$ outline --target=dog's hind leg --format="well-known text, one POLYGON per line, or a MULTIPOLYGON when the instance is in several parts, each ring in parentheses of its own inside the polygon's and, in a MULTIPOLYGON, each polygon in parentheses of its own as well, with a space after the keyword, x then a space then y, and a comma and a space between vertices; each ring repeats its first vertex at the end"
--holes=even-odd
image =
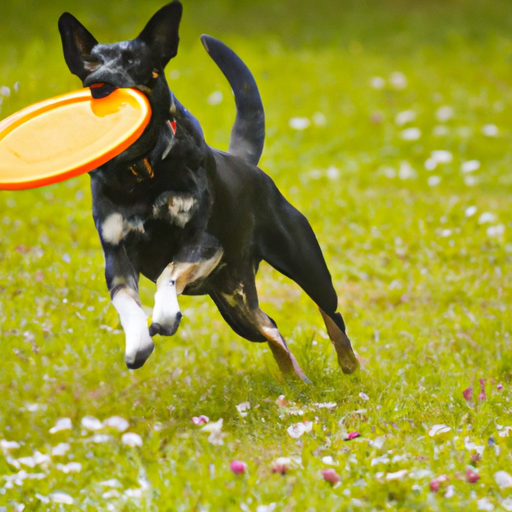
POLYGON ((282 373, 287 374, 295 373, 304 382, 311 383, 307 377, 288 347, 286 342, 280 333, 275 322, 259 308, 254 276, 251 280, 247 279, 240 283, 235 289, 228 293, 216 291, 210 293, 222 316, 235 332, 249 341, 258 342, 267 341, 274 357, 282 373))
POLYGON ((358 368, 359 363, 353 351, 341 314, 336 312, 338 303, 337 295, 332 283, 331 277, 316 237, 307 219, 284 199, 275 205, 273 220, 265 224, 260 236, 260 246, 263 259, 284 275, 295 281, 313 300, 318 306, 325 322, 329 336, 337 353, 338 362, 344 373, 351 374, 358 368))

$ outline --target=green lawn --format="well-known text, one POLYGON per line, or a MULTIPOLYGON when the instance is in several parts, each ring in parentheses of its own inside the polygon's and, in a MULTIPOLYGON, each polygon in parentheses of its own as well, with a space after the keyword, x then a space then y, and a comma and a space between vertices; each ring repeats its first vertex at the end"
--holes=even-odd
MULTIPOLYGON (((275 319, 313 385, 283 381, 267 346, 243 341, 229 329, 209 298, 180 298, 184 319, 176 337, 156 339, 156 351, 140 371, 127 371, 123 360, 124 338, 103 280, 103 257, 91 216, 89 180, 86 175, 52 187, 20 192, 0 192, 0 440, 0 511, 206 511, 283 512, 371 510, 435 511, 512 510, 512 236, 511 194, 512 190, 512 12, 508 0, 383 1, 185 1, 180 52, 167 68, 170 86, 182 103, 198 117, 210 144, 225 150, 235 110, 229 87, 198 41, 203 32, 219 37, 241 55, 255 74, 267 112, 267 139, 261 167, 271 175, 287 198, 309 218, 324 250, 339 296, 339 302, 362 367, 353 377, 342 375, 315 305, 294 285, 268 267, 261 268, 258 285, 263 309, 275 319), (341 479, 336 486, 325 481, 321 471, 332 468, 341 479), (247 470, 238 476, 229 467, 234 459, 247 463, 247 470), (210 432, 191 422, 200 415, 209 416, 210 432), (101 423, 114 416, 123 417, 130 426, 114 421, 101 423), (294 427, 302 436, 293 438, 287 429, 294 427), (247 402, 251 408, 240 412, 236 406, 247 402), (448 426, 433 436, 435 424, 448 426)), ((134 37, 161 4, 152 0, 71 3, 60 0, 9 0, 0 6, 0 88, 0 119, 38 100, 80 87, 63 62, 56 22, 63 10, 73 12, 103 43, 134 37)), ((151 307, 155 287, 143 280, 141 294, 145 305, 151 307)))

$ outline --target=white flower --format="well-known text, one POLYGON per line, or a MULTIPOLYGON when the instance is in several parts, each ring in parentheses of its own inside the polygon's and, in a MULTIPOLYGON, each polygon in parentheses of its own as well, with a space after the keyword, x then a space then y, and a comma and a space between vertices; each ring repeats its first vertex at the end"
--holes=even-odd
POLYGON ((57 421, 55 425, 55 426, 48 431, 52 434, 59 432, 59 431, 72 429, 72 424, 71 419, 67 418, 62 418, 58 420, 57 421))
POLYGON ((478 510, 491 511, 495 509, 494 505, 490 502, 488 498, 483 498, 479 500, 477 500, 477 508, 478 510))
POLYGON ((453 485, 449 485, 446 487, 446 491, 444 497, 448 499, 453 497, 455 494, 455 489, 453 485))
POLYGON ((437 162, 437 163, 444 164, 449 163, 452 161, 453 157, 452 153, 446 150, 435 150, 431 152, 431 158, 437 162))
POLYGON ((251 409, 251 406, 249 402, 242 402, 236 406, 236 408, 239 413, 241 417, 243 417, 247 416, 248 412, 247 411, 251 409))
POLYGON ((304 117, 294 117, 290 119, 289 120, 289 126, 293 129, 300 131, 305 129, 309 127, 310 125, 310 121, 308 118, 304 117))
POLYGON ((94 417, 90 416, 85 416, 81 421, 81 425, 86 429, 91 431, 95 431, 99 430, 103 428, 103 424, 101 421, 94 417))
POLYGON ((416 114, 414 111, 410 110, 404 110, 406 111, 399 112, 395 117, 395 123, 400 126, 401 126, 416 119, 416 114))
POLYGON ((222 91, 218 90, 215 91, 214 91, 208 96, 207 100, 208 104, 212 105, 213 106, 220 104, 223 100, 223 95, 222 91))
POLYGON ((104 443, 108 442, 113 438, 109 435, 105 434, 96 434, 86 440, 88 441, 96 443, 104 443))
POLYGON ((124 493, 125 496, 129 498, 136 499, 138 499, 142 498, 143 494, 143 493, 142 489, 138 488, 140 489, 127 489, 124 493))
POLYGON ((288 434, 293 438, 296 439, 300 438, 303 434, 307 432, 311 432, 312 428, 312 422, 308 421, 304 422, 302 422, 290 425, 287 430, 288 434))
POLYGON ((64 493, 58 492, 50 495, 51 500, 56 503, 67 504, 72 505, 74 502, 73 498, 69 495, 64 493))
POLYGON ((488 236, 491 237, 499 237, 503 235, 504 235, 505 230, 505 226, 503 224, 499 224, 499 225, 489 227, 486 231, 488 236))
POLYGON ((477 207, 475 206, 468 206, 470 207, 466 208, 465 213, 466 217, 472 217, 477 211, 477 207))
POLYGON ((479 224, 489 223, 495 221, 496 219, 495 215, 489 212, 485 212, 481 214, 478 221, 479 224))
POLYGON ((468 160, 470 161, 466 161, 461 164, 461 171, 464 173, 470 173, 475 171, 479 169, 481 164, 478 160, 468 160))
POLYGON ((14 441, 8 441, 4 439, 0 441, 0 446, 2 449, 4 453, 5 453, 12 450, 20 448, 20 444, 18 442, 14 441))
POLYGON ((496 472, 494 476, 495 481, 501 489, 512 487, 512 476, 508 473, 505 471, 501 470, 497 472, 496 472))
POLYGON ((143 445, 143 441, 140 435, 139 435, 135 433, 124 433, 121 438, 121 442, 126 445, 132 447, 138 446, 142 446, 143 445))
POLYGON ((396 472, 391 473, 387 473, 385 478, 387 482, 388 481, 397 480, 401 480, 405 478, 408 474, 408 470, 403 469, 405 470, 400 470, 396 472))
POLYGON ((501 502, 501 506, 507 511, 512 511, 512 498, 506 498, 501 502))
POLYGON ((320 409, 333 409, 337 407, 337 403, 335 402, 327 402, 323 403, 313 403, 312 405, 320 409))
POLYGON ((335 180, 339 178, 340 173, 338 169, 334 166, 330 166, 326 171, 326 176, 331 180, 335 180))
POLYGON ((385 86, 385 81, 382 77, 376 76, 371 79, 370 82, 371 87, 375 89, 383 89, 385 86))
POLYGON ((427 182, 430 187, 434 187, 439 185, 441 181, 441 177, 437 176, 433 175, 435 176, 430 176, 427 181, 427 182))
POLYGON ((446 425, 433 425, 428 432, 429 436, 432 437, 444 437, 451 431, 451 427, 450 427, 446 425))
POLYGON ((509 436, 512 431, 512 427, 510 426, 505 426, 503 430, 497 434, 501 437, 509 437, 509 436))
POLYGON ((223 438, 226 435, 222 432, 223 422, 222 418, 215 422, 211 422, 205 425, 200 429, 210 433, 208 440, 212 445, 223 445, 223 438))
POLYGON ((377 457, 372 459, 371 461, 371 465, 372 467, 379 464, 387 464, 391 461, 390 460, 387 456, 383 456, 381 457, 377 457))
POLYGON ((464 179, 464 184, 471 187, 476 185, 478 182, 478 180, 473 176, 466 176, 464 179))
POLYGON ((334 460, 332 456, 324 456, 322 459, 322 463, 326 464, 327 465, 337 465, 334 460))
POLYGON ((38 465, 51 462, 51 460, 49 456, 45 454, 42 454, 37 450, 32 457, 24 457, 17 459, 18 462, 28 467, 33 468, 38 465))
POLYGON ((406 76, 401 72, 396 72, 392 73, 389 80, 392 87, 398 90, 403 89, 407 87, 408 83, 406 76))
POLYGON ((482 456, 484 452, 485 448, 485 445, 478 445, 474 442, 473 442, 468 436, 464 438, 464 446, 467 451, 471 453, 476 453, 480 456, 482 456))
POLYGON ((419 128, 415 127, 411 127, 406 129, 401 132, 401 138, 405 140, 418 140, 421 136, 421 131, 419 128))
POLYGON ((122 487, 122 484, 116 479, 109 479, 111 480, 104 481, 99 483, 99 485, 107 487, 118 487, 118 488, 122 487))
POLYGON ((441 122, 445 122, 452 118, 453 116, 453 111, 452 107, 448 106, 441 106, 436 112, 435 114, 437 119, 441 122))
POLYGON ((258 505, 256 509, 256 512, 274 512, 276 508, 276 503, 272 503, 268 505, 258 505))
POLYGON ((373 440, 370 440, 370 445, 373 446, 379 450, 382 449, 383 446, 388 436, 382 435, 380 436, 379 436, 373 440))
POLYGON ((424 166, 426 170, 430 171, 434 170, 437 166, 438 162, 434 159, 432 158, 428 158, 425 162, 424 166))
POLYGON ((66 454, 69 450, 71 446, 67 443, 59 443, 59 444, 52 448, 52 452, 51 452, 53 456, 62 456, 66 454))
POLYGON ((121 496, 118 490, 112 489, 112 490, 104 492, 102 495, 103 498, 109 500, 107 499, 118 498, 121 496))
POLYGON ((408 475, 413 479, 417 480, 433 476, 432 471, 425 469, 416 469, 418 470, 414 470, 408 475))
POLYGON ((0 95, 4 96, 5 97, 9 97, 11 93, 10 88, 6 86, 5 85, 0 87, 0 95))
POLYGON ((499 131, 497 126, 493 124, 487 124, 482 127, 482 134, 488 137, 495 137, 498 135, 499 131))
POLYGON ((123 432, 128 429, 129 425, 128 421, 123 418, 119 416, 112 416, 104 421, 103 424, 106 427, 108 427, 116 429, 120 432, 123 432))
POLYGON ((27 404, 25 407, 27 411, 31 412, 35 412, 38 410, 44 408, 40 405, 42 404, 32 403, 34 404, 27 404))
POLYGON ((56 464, 56 468, 66 474, 70 473, 79 472, 82 470, 82 464, 80 463, 75 462, 71 462, 65 465, 61 464, 56 464))
POLYGON ((452 234, 452 230, 448 229, 443 229, 441 232, 441 236, 446 238, 451 236, 452 234))
POLYGON ((359 395, 360 398, 365 401, 369 401, 370 399, 368 395, 363 392, 360 392, 359 395))

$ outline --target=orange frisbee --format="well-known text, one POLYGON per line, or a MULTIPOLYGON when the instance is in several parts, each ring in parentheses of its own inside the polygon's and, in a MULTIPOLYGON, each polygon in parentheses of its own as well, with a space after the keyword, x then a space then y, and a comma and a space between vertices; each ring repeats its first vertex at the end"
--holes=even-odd
POLYGON ((0 189, 15 190, 39 187, 63 181, 95 169, 121 153, 138 139, 149 122, 151 115, 150 103, 144 94, 133 88, 116 89, 105 98, 93 99, 89 87, 36 103, 8 117, 0 123, 0 189))

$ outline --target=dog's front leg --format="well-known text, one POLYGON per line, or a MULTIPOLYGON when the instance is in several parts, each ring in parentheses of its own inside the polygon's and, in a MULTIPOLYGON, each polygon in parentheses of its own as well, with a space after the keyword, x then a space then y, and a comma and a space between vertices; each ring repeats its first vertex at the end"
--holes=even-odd
POLYGON ((119 315, 125 335, 125 361, 129 369, 136 369, 142 366, 154 350, 154 345, 148 330, 148 319, 142 308, 141 302, 138 293, 138 274, 129 259, 124 244, 113 247, 104 247, 106 263, 106 269, 105 273, 108 287, 113 304, 119 315))
POLYGON ((223 253, 219 248, 212 254, 193 262, 179 261, 171 262, 165 269, 159 277, 157 281, 157 290, 155 294, 155 302, 150 330, 151 336, 158 334, 169 336, 173 335, 177 331, 182 316, 177 298, 185 289, 189 285, 208 276, 213 271, 220 261, 223 253))

